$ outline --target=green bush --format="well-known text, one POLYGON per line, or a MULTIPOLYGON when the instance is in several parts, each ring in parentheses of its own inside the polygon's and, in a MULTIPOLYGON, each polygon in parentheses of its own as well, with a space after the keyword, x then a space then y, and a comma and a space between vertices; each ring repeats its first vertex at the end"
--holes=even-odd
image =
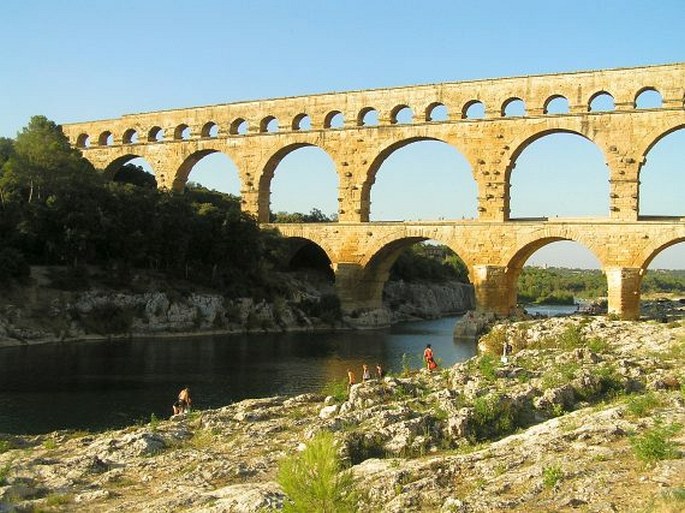
POLYGON ((657 422, 653 427, 642 434, 631 437, 630 442, 636 457, 642 461, 649 464, 661 460, 677 458, 679 452, 676 444, 671 438, 682 429, 682 425, 675 423, 665 426, 661 422, 657 422))
POLYGON ((516 425, 516 413, 509 399, 499 394, 491 394, 486 396, 478 397, 472 402, 473 412, 471 428, 473 441, 481 441, 500 437, 513 431, 516 425))
POLYGON ((326 383, 322 389, 322 394, 326 396, 332 396, 336 401, 341 402, 347 400, 347 381, 344 379, 341 380, 333 381, 326 383))
POLYGON ((552 466, 544 468, 542 473, 543 479, 543 484, 546 488, 550 489, 554 487, 563 477, 563 472, 559 465, 552 465, 552 466))
POLYGON ((322 432, 309 442, 304 451, 284 459, 279 466, 278 481, 289 500, 285 504, 283 510, 286 513, 353 513, 357 511, 358 496, 350 472, 341 470, 341 464, 337 445, 332 434, 328 432, 322 432))

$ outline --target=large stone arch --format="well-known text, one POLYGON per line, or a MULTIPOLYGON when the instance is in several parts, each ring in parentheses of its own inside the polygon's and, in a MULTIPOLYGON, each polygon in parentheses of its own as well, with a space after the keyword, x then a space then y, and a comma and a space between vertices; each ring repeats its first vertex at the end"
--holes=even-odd
POLYGON ((598 140, 593 139, 579 130, 575 128, 560 126, 548 127, 523 134, 523 136, 517 139, 512 142, 512 149, 505 170, 505 180, 510 187, 511 181, 511 174, 516 165, 516 161, 526 149, 539 140, 545 137, 556 134, 566 134, 577 135, 590 142, 599 148, 606 160, 606 154, 605 150, 598 140))
POLYGON ((270 212, 271 183, 274 177, 276 169, 286 156, 297 150, 308 147, 313 147, 322 151, 328 156, 335 166, 335 171, 338 178, 338 189, 340 186, 340 170, 338 164, 329 151, 323 146, 309 142, 301 141, 297 141, 286 145, 273 152, 266 160, 261 168, 261 172, 258 181, 258 189, 259 193, 258 204, 259 220, 268 220, 270 212))
MULTIPOLYGON (((235 165, 236 161, 225 151, 210 147, 211 148, 199 149, 194 151, 185 157, 176 171, 173 182, 172 189, 178 191, 183 190, 188 180, 188 178, 194 166, 206 156, 216 153, 220 153, 226 156, 235 165)), ((244 189, 244 181, 239 171, 238 176, 241 185, 240 190, 244 189)), ((239 170, 238 166, 235 167, 239 170)))
POLYGON ((458 147, 447 137, 417 136, 409 136, 393 142, 377 150, 375 158, 371 162, 366 171, 361 189, 361 207, 362 211, 361 215, 362 219, 369 220, 371 199, 371 189, 376 180, 377 173, 382 165, 388 157, 398 150, 415 143, 431 141, 443 143, 454 149, 469 163, 472 179, 477 183, 476 177, 474 172, 475 168, 469 154, 463 151, 458 147))
POLYGON ((672 246, 685 242, 685 236, 681 237, 676 237, 672 239, 655 241, 657 245, 653 245, 645 249, 638 257, 641 261, 637 263, 637 267, 641 269, 643 273, 646 271, 650 264, 658 254, 672 246))
POLYGON ((105 178, 109 181, 113 180, 116 173, 119 169, 131 161, 137 158, 142 158, 146 160, 145 155, 136 153, 127 153, 120 156, 111 161, 103 170, 103 174, 105 178))
POLYGON ((636 148, 638 154, 642 157, 640 161, 639 171, 641 171, 649 152, 665 137, 682 129, 685 129, 685 123, 677 122, 669 127, 664 127, 662 126, 652 131, 640 141, 640 147, 636 148))

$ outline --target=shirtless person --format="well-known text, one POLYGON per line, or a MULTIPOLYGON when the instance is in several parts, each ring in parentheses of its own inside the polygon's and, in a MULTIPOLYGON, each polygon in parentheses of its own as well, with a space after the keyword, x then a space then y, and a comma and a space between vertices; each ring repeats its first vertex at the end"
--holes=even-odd
POLYGON ((173 409, 174 415, 184 413, 189 410, 192 404, 192 401, 189 388, 187 386, 178 393, 178 399, 172 407, 173 409))

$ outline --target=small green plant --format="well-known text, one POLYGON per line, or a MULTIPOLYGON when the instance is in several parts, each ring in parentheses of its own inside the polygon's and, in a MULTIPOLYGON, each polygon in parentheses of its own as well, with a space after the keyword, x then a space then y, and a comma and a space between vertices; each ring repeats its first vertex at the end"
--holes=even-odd
POLYGON ((57 442, 53 439, 48 439, 43 442, 43 447, 46 449, 50 450, 54 450, 57 446, 57 442))
POLYGON ((2 454, 8 451, 12 448, 10 441, 6 440, 0 440, 0 454, 2 454))
POLYGON ((492 381, 496 379, 496 370, 498 365, 495 357, 489 354, 483 354, 478 360, 478 368, 485 379, 492 381))
POLYGON ((642 434, 631 437, 630 442, 634 452, 637 458, 645 463, 650 464, 660 460, 671 459, 678 456, 677 444, 671 438, 682 429, 682 425, 675 423, 665 426, 661 421, 657 421, 653 427, 642 434))
POLYGON ((152 413, 150 416, 149 426, 152 431, 156 431, 159 425, 160 420, 159 419, 155 414, 156 413, 152 413))
POLYGON ((626 402, 627 404, 627 410, 632 416, 639 417, 643 417, 661 404, 661 402, 653 393, 649 392, 650 393, 639 395, 633 395, 629 396, 626 402))
POLYGON ((411 374, 412 357, 406 353, 404 353, 403 352, 401 361, 402 363, 402 376, 407 377, 411 374))
POLYGON ((560 465, 556 464, 551 466, 544 468, 542 473, 543 483, 544 487, 548 489, 554 488, 558 482, 562 479, 564 475, 560 465))
POLYGON ((282 508, 285 513, 353 513, 357 511, 358 495, 350 472, 341 470, 341 464, 337 445, 332 434, 328 432, 322 432, 315 436, 301 453, 285 458, 279 466, 278 481, 289 499, 282 508))
POLYGON ((341 402, 345 401, 347 398, 347 381, 344 379, 329 382, 324 385, 322 389, 322 394, 326 396, 332 396, 336 401, 341 402))
POLYGON ((609 349, 609 345, 607 341, 599 337, 594 337, 587 341, 587 347, 592 351, 596 353, 600 353, 605 352, 609 349))
POLYGON ((12 464, 8 463, 1 467, 0 468, 0 486, 5 486, 7 483, 7 477, 11 468, 11 465, 12 464))
POLYGON ((46 497, 45 502, 48 507, 60 506, 68 504, 73 501, 73 496, 70 494, 60 494, 56 493, 50 495, 46 497))

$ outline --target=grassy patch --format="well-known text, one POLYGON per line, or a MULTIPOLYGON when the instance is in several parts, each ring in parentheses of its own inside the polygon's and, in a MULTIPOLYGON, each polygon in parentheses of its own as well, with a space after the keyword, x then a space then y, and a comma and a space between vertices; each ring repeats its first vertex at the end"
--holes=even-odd
POLYGON ((636 457, 647 464, 650 464, 660 460, 671 459, 679 457, 679 452, 677 448, 677 444, 671 438, 682 429, 682 425, 675 423, 664 425, 659 420, 652 428, 647 430, 640 435, 635 435, 631 437, 630 442, 636 457))
POLYGON ((343 379, 329 382, 324 385, 321 392, 325 396, 332 396, 336 401, 341 402, 345 401, 347 398, 347 381, 343 379))
POLYGON ((0 486, 3 486, 7 484, 7 477, 11 468, 11 465, 12 464, 8 463, 1 467, 0 468, 0 486))
POLYGON ((542 474, 543 484, 545 488, 549 489, 554 488, 559 481, 563 478, 564 474, 559 464, 557 464, 544 468, 542 474))
POLYGON ((644 417, 656 408, 661 406, 661 400, 656 395, 650 392, 646 394, 628 396, 626 403, 626 409, 629 414, 635 417, 644 417))

